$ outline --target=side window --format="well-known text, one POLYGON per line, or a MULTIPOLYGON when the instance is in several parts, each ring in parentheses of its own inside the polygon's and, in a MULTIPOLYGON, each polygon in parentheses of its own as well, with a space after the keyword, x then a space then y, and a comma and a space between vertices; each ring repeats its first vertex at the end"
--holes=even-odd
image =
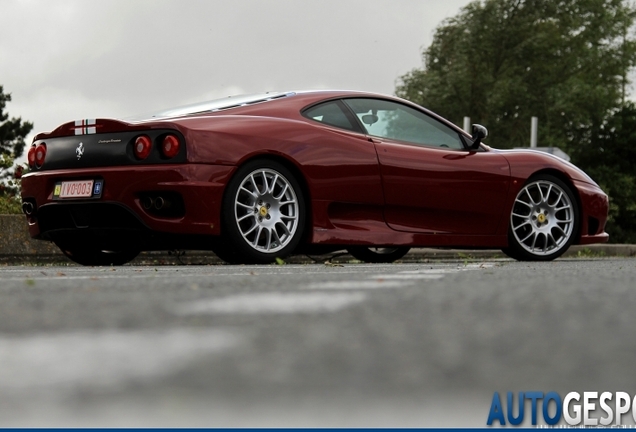
POLYGON ((350 121, 345 112, 337 102, 338 101, 330 101, 313 107, 303 112, 303 116, 322 123, 332 126, 356 132, 360 130, 350 121))
POLYGON ((358 117, 369 135, 402 141, 420 145, 424 145, 456 149, 465 149, 457 131, 423 113, 408 106, 385 100, 365 98, 343 100, 358 117))

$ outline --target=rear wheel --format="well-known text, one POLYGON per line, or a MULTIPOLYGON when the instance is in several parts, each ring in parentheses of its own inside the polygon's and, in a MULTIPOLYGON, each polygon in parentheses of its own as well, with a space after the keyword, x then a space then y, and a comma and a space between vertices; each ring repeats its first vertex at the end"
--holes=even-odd
POLYGON ((357 246, 353 246, 346 249, 354 258, 367 263, 391 263, 403 257, 411 249, 407 247, 377 248, 372 247, 357 246))
POLYGON ((97 248, 73 245, 62 245, 55 243, 66 257, 79 264, 86 266, 117 266, 125 264, 133 260, 140 252, 139 250, 130 248, 123 248, 115 250, 104 250, 97 248))
POLYGON ((562 181, 552 175, 540 175, 530 179, 518 194, 516 198, 510 215, 509 240, 509 247, 501 250, 506 254, 515 259, 523 261, 549 261, 561 256, 571 245, 578 231, 579 221, 579 211, 576 199, 571 189, 562 181))
POLYGON ((227 257, 229 262, 254 263, 271 263, 292 253, 299 243, 304 230, 306 209, 304 198, 300 185, 289 170, 278 162, 267 160, 257 160, 248 163, 239 169, 228 185, 223 202, 224 246, 221 258, 227 257))

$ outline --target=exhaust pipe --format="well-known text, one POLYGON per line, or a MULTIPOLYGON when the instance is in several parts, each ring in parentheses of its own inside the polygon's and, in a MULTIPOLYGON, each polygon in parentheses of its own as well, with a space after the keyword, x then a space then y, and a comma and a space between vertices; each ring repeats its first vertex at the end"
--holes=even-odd
POLYGON ((22 210, 25 215, 30 216, 34 213, 34 206, 32 202, 26 201, 22 203, 22 210))
POLYGON ((149 210, 155 205, 155 201, 153 198, 149 196, 146 196, 141 199, 141 202, 142 206, 145 210, 149 210))
POLYGON ((171 201, 168 200, 160 196, 155 199, 155 201, 154 206, 156 210, 165 210, 171 207, 171 201))
POLYGON ((146 195, 141 198, 140 203, 144 210, 149 211, 154 211, 152 210, 158 211, 165 210, 171 207, 172 202, 165 198, 161 196, 154 196, 146 195))
POLYGON ((164 197, 158 196, 155 200, 154 206, 156 210, 160 210, 164 207, 165 203, 164 197))

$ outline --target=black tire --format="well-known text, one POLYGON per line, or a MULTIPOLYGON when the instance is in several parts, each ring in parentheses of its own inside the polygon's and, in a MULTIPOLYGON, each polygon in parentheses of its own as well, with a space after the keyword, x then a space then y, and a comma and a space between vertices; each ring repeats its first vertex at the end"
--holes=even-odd
POLYGON ((215 254, 216 254, 218 258, 222 260, 228 264, 240 264, 241 260, 235 252, 229 247, 222 245, 215 245, 212 249, 215 254))
POLYGON ((508 236, 509 246, 501 250, 511 258, 521 261, 549 261, 557 258, 566 252, 578 235, 580 223, 579 217, 580 213, 576 197, 570 186, 556 177, 546 174, 540 174, 529 179, 518 194, 510 212, 508 236))
POLYGON ((81 265, 88 266, 119 266, 127 263, 133 260, 141 251, 132 249, 127 248, 118 250, 102 250, 97 248, 93 248, 81 246, 74 246, 58 245, 63 254, 68 258, 81 265))
POLYGON ((522 257, 518 254, 514 253, 516 252, 509 248, 502 248, 501 251, 507 256, 511 258, 516 260, 523 261, 522 257))
POLYGON ((272 263, 278 258, 284 258, 294 251, 302 238, 306 221, 306 206, 302 189, 298 181, 290 171, 283 164, 270 160, 254 160, 239 168, 229 183, 224 194, 222 209, 222 241, 223 245, 218 254, 221 259, 231 263, 252 263, 259 264, 272 263))
POLYGON ((367 263, 391 263, 403 257, 411 249, 408 247, 375 248, 360 246, 352 246, 346 249, 354 258, 367 263))

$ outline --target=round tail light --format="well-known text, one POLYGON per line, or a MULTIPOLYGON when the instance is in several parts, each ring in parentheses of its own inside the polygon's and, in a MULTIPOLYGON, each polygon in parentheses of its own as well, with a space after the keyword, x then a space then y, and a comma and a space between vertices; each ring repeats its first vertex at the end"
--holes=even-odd
POLYGON ((161 147, 162 154, 167 158, 172 158, 178 154, 180 149, 180 143, 178 138, 174 135, 167 135, 163 140, 161 147))
POLYGON ((36 146, 34 154, 35 164, 36 168, 41 168, 44 163, 46 155, 46 145, 45 143, 41 143, 36 146))
POLYGON ((35 145, 31 145, 28 152, 28 163, 30 168, 35 168, 35 162, 36 158, 35 157, 36 151, 36 147, 35 145))
POLYGON ((134 144, 134 152, 135 156, 139 159, 143 159, 147 158, 151 151, 152 146, 152 142, 150 138, 146 135, 142 135, 137 137, 134 144))

